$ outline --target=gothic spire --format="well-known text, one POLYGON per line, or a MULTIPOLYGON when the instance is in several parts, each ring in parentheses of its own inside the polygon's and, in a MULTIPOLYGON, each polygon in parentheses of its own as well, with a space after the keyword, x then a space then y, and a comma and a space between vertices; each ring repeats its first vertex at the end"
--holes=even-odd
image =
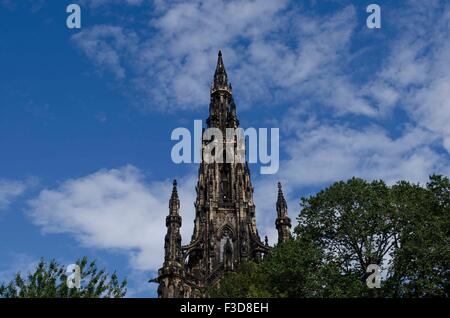
POLYGON ((276 223, 276 227, 278 231, 278 239, 279 243, 285 242, 291 238, 291 232, 290 234, 291 225, 291 221, 288 215, 287 204, 282 190, 282 186, 280 182, 278 182, 278 196, 276 204, 277 216, 276 223))
MULTIPOLYGON (((283 192, 281 182, 278 182, 278 190, 277 205, 277 209, 278 207, 282 208, 278 210, 282 213, 286 212, 286 217, 287 215, 287 205, 283 192)), ((278 217, 284 217, 285 215, 281 214, 283 215, 278 214, 278 217)))
POLYGON ((170 200, 169 201, 169 214, 166 218, 167 233, 165 237, 165 264, 168 266, 172 264, 171 262, 179 262, 180 255, 181 251, 181 240, 180 229, 182 221, 181 217, 179 214, 180 204, 178 196, 177 187, 177 183, 175 179, 173 182, 173 188, 170 200))
POLYGON ((215 73, 215 77, 220 76, 218 75, 223 75, 227 76, 227 75, 223 61, 222 57, 222 53, 219 49, 217 63, 215 73))
POLYGON ((173 187, 171 196, 171 200, 178 200, 177 184, 177 180, 175 178, 173 181, 173 187))
POLYGON ((171 197, 169 202, 170 214, 178 214, 180 205, 177 189, 177 181, 175 180, 173 180, 173 187, 171 197))
POLYGON ((212 127, 224 129, 229 125, 234 128, 239 125, 236 114, 236 106, 232 100, 232 87, 228 80, 227 74, 222 57, 222 52, 219 50, 217 59, 217 63, 211 88, 211 96, 209 116, 207 122, 208 127, 212 127))
MULTIPOLYGON (((226 270, 234 270, 246 259, 260 260, 270 249, 268 240, 261 241, 256 225, 255 209, 249 166, 245 159, 245 146, 236 133, 232 140, 227 139, 227 128, 237 128, 239 124, 237 116, 237 105, 233 99, 232 88, 227 78, 222 52, 218 51, 217 62, 210 89, 209 115, 207 121, 207 127, 221 129, 223 136, 223 153, 226 159, 228 150, 233 149, 232 154, 240 161, 209 164, 204 159, 200 164, 196 189, 197 196, 194 203, 195 213, 194 227, 191 242, 183 247, 180 232, 182 222, 179 196, 176 180, 174 182, 169 204, 170 209, 166 218, 165 255, 163 266, 158 273, 159 288, 157 293, 161 297, 203 297, 208 288, 217 285, 226 270)), ((202 158, 204 158, 207 150, 221 150, 213 147, 216 143, 216 137, 208 140, 202 140, 202 158)), ((289 228, 285 231, 286 225, 285 218, 278 219, 277 228, 282 228, 284 237, 289 236, 289 228)))
POLYGON ((220 86, 227 86, 228 84, 228 80, 227 75, 222 57, 222 53, 219 49, 216 69, 214 75, 214 87, 218 88, 220 86))

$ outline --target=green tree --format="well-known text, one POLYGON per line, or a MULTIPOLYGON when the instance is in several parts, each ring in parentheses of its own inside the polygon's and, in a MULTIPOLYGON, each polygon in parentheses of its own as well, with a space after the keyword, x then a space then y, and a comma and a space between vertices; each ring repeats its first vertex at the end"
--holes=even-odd
POLYGON ((281 298, 286 297, 309 297, 318 296, 317 293, 320 288, 318 285, 320 281, 317 277, 320 273, 317 271, 320 265, 321 253, 317 246, 307 245, 303 241, 293 240, 284 243, 271 250, 263 262, 257 262, 249 261, 242 264, 238 271, 227 274, 220 282, 220 287, 211 289, 210 296, 227 298, 234 297, 244 297, 253 298, 264 297, 268 298, 273 297, 281 298))
POLYGON ((393 258, 391 271, 392 275, 386 282, 386 289, 391 291, 393 297, 430 297, 435 296, 446 297, 450 295, 450 186, 448 178, 442 176, 432 175, 426 189, 402 181, 392 188, 393 195, 396 199, 395 203, 399 216, 399 226, 398 245, 393 258))
POLYGON ((208 292, 209 296, 214 297, 226 298, 243 297, 253 298, 262 297, 273 297, 273 295, 265 289, 265 275, 257 263, 250 261, 242 264, 238 272, 231 272, 226 274, 224 278, 220 282, 220 288, 211 288, 208 292))
POLYGON ((383 267, 383 261, 391 256, 395 245, 397 232, 396 227, 398 216, 392 205, 392 198, 389 187, 382 181, 374 181, 370 183, 360 179, 353 178, 345 182, 339 182, 311 197, 301 199, 302 210, 298 219, 299 223, 295 230, 300 240, 305 240, 317 242, 323 252, 322 266, 326 268, 323 283, 329 286, 330 293, 325 295, 331 297, 336 296, 345 297, 370 296, 376 292, 366 287, 367 275, 366 270, 369 264, 376 264, 383 267))
POLYGON ((310 197, 301 199, 301 211, 298 218, 299 224, 294 230, 295 240, 274 247, 262 262, 249 266, 245 265, 242 270, 223 279, 214 295, 229 297, 239 296, 244 297, 268 296, 275 297, 449 297, 450 253, 450 185, 447 177, 432 175, 426 187, 402 181, 391 187, 387 186, 383 181, 368 182, 354 177, 346 182, 338 182, 310 197), (367 274, 366 269, 369 264, 378 264, 382 269, 382 289, 369 289, 366 285, 367 274))
POLYGON ((105 297, 110 298, 119 298, 124 297, 127 291, 126 286, 127 280, 120 282, 116 273, 110 275, 103 269, 98 269, 95 261, 88 262, 87 258, 85 257, 75 263, 80 267, 81 277, 81 286, 79 289, 75 288, 68 288, 67 283, 66 266, 59 265, 54 259, 47 263, 42 258, 33 273, 28 273, 25 278, 19 273, 16 274, 14 279, 7 284, 0 285, 0 297, 7 298, 101 298, 105 297))

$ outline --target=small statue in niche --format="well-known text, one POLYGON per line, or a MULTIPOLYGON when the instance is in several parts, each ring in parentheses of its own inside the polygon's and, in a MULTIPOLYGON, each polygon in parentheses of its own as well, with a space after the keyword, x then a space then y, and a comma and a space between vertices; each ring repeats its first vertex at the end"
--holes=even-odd
POLYGON ((220 240, 220 261, 224 263, 225 267, 227 266, 227 262, 231 262, 231 267, 232 269, 233 255, 232 234, 229 230, 230 229, 225 229, 222 234, 222 236, 220 240))
POLYGON ((229 170, 226 165, 222 168, 223 169, 222 174, 223 177, 222 178, 220 181, 219 187, 220 193, 220 199, 223 201, 228 201, 231 199, 230 196, 230 189, 229 170))
POLYGON ((232 245, 229 238, 227 238, 224 249, 224 266, 226 270, 232 270, 233 268, 233 250, 232 245))
POLYGON ((227 178, 226 178, 222 180, 220 184, 220 197, 222 201, 224 201, 228 200, 228 182, 227 178))

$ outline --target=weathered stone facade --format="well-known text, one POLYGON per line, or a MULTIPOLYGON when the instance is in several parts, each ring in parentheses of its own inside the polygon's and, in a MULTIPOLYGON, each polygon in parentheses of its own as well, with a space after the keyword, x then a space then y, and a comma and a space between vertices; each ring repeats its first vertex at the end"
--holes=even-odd
MULTIPOLYGON (((253 200, 253 188, 247 163, 205 163, 204 161, 200 164, 196 192, 194 230, 190 244, 182 247, 180 231, 181 224, 180 207, 176 181, 174 181, 172 194, 169 205, 169 214, 166 219, 167 233, 165 239, 165 258, 163 266, 158 273, 158 277, 155 281, 159 283, 158 297, 204 297, 206 288, 216 285, 225 271, 234 271, 244 259, 261 259, 269 250, 268 242, 262 243, 256 227, 255 208, 253 200)), ((239 124, 232 94, 232 87, 228 80, 220 50, 211 90, 211 97, 207 126, 221 129, 225 137, 225 128, 237 128, 239 124)), ((279 235, 279 243, 289 239, 291 222, 287 214, 287 205, 279 183, 278 188, 278 199, 276 204, 277 216, 276 225, 279 235)), ((237 151, 238 144, 234 138, 232 147, 237 151)), ((211 141, 203 141, 203 149, 211 141)))

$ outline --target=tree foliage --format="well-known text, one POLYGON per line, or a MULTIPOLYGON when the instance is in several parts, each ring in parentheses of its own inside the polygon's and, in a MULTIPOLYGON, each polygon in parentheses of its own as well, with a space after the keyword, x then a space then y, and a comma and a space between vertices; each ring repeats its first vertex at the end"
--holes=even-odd
POLYGON ((81 277, 81 286, 79 289, 75 288, 69 288, 67 284, 67 276, 65 266, 60 265, 54 259, 47 263, 42 258, 37 266, 35 271, 24 276, 20 273, 17 273, 12 281, 7 284, 0 285, 0 297, 7 298, 101 298, 105 297, 110 298, 119 298, 124 297, 127 291, 126 286, 127 280, 120 282, 116 273, 110 275, 103 269, 98 269, 95 261, 88 262, 87 258, 85 257, 75 263, 80 267, 81 277))
POLYGON ((211 296, 224 297, 431 297, 448 297, 450 293, 450 183, 447 177, 432 175, 426 187, 402 181, 390 187, 382 181, 367 182, 361 179, 354 178, 344 182, 338 182, 313 196, 301 199, 301 211, 298 218, 299 223, 294 231, 296 237, 292 240, 274 247, 262 262, 246 264, 237 272, 229 275, 220 281, 220 286, 211 292, 211 296), (369 264, 378 264, 382 269, 382 284, 380 289, 369 289, 366 284, 367 275, 366 270, 369 264))

